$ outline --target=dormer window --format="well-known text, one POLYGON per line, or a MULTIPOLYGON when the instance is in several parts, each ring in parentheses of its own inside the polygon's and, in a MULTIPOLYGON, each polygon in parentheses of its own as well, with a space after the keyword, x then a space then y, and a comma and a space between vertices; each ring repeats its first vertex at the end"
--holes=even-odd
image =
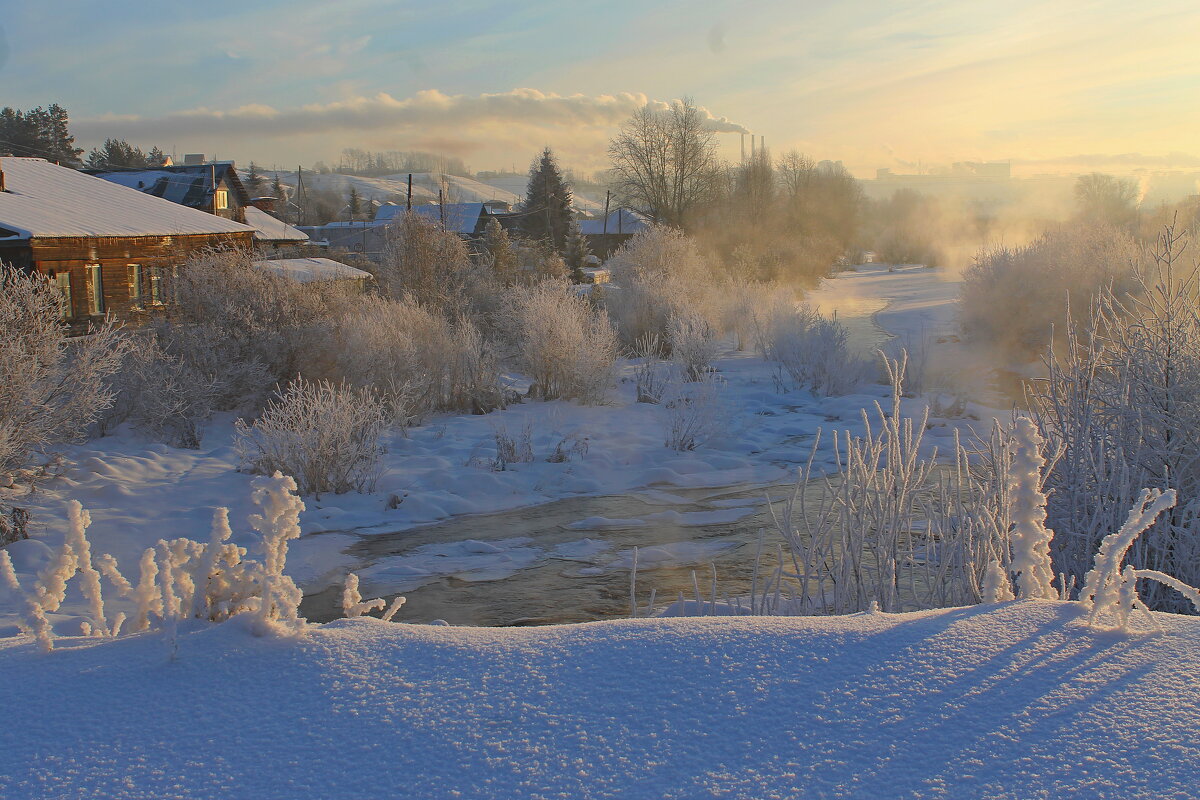
POLYGON ((216 189, 215 194, 214 203, 216 210, 223 210, 228 209, 228 191, 224 189, 216 189))

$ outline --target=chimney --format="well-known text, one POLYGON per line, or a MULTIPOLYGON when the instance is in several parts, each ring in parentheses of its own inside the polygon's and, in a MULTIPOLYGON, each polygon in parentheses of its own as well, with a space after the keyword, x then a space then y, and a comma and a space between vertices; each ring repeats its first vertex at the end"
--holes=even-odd
POLYGON ((205 154, 193 154, 184 154, 184 166, 192 166, 203 165, 205 162, 205 154))
POLYGON ((6 191, 5 182, 2 163, 0 163, 0 192, 6 191))
POLYGON ((260 197, 255 197, 250 199, 250 204, 255 207, 265 212, 274 214, 275 212, 277 198, 270 196, 264 196, 260 197))

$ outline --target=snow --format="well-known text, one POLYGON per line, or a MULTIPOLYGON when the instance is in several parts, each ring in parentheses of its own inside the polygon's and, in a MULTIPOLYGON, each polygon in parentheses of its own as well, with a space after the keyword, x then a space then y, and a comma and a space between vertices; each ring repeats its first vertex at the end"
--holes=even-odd
MULTIPOLYGON (((603 520, 565 519, 564 525, 601 540, 624 531, 678 531, 675 538, 686 539, 689 528, 745 519, 762 508, 764 490, 791 480, 808 457, 816 429, 861 431, 860 410, 886 398, 886 387, 869 385, 853 396, 823 398, 777 386, 773 366, 751 355, 727 350, 714 364, 726 380, 725 399, 731 415, 721 434, 696 451, 681 454, 664 446, 664 410, 635 400, 631 365, 625 363, 608 405, 586 407, 563 401, 521 403, 488 415, 434 415, 404 434, 391 433, 375 494, 310 497, 300 518, 302 537, 290 543, 288 572, 308 595, 342 584, 348 570, 357 571, 369 592, 390 594, 450 576, 468 574, 471 580, 501 580, 552 557, 558 541, 528 544, 516 552, 496 541, 518 535, 516 531, 491 533, 483 516, 474 531, 453 538, 485 540, 508 551, 507 560, 475 554, 472 562, 449 566, 464 553, 397 546, 394 557, 365 559, 354 546, 377 535, 401 533, 461 515, 486 515, 567 498, 624 495, 658 508, 649 513, 638 505, 603 520), (534 461, 494 470, 496 430, 522 431, 529 424, 534 461), (564 438, 587 436, 589 451, 562 464, 545 461, 564 438)), ((214 508, 228 506, 235 544, 251 548, 258 543, 248 533, 251 476, 237 471, 230 415, 219 415, 207 428, 200 450, 182 450, 151 443, 129 431, 64 449, 65 468, 30 496, 21 488, 0 490, 2 498, 33 511, 33 542, 14 552, 15 569, 24 586, 45 566, 67 530, 66 501, 77 499, 93 518, 89 532, 96 554, 111 553, 125 572, 134 572, 142 551, 162 538, 187 537, 207 542, 214 508)), ((83 598, 70 590, 56 623, 75 631, 87 608, 83 598)), ((986 426, 986 420, 936 420, 926 439, 945 448, 958 425, 986 426)), ((0 629, 11 630, 21 606, 0 585, 0 629)), ((838 278, 851 291, 854 280, 880 285, 871 271, 838 278)), ((519 375, 507 379, 520 392, 528 386, 519 375)), ((594 558, 587 568, 606 569, 605 559, 594 558)), ((817 464, 832 464, 828 449, 819 454, 817 464)), ((905 407, 914 412, 923 401, 905 400, 905 407)), ((910 277, 924 281, 928 272, 913 272, 910 277)), ((436 542, 453 550, 456 542, 436 542)))
POLYGON ((7 191, 0 193, 0 228, 12 230, 24 238, 140 236, 163 236, 242 232, 253 230, 248 226, 146 194, 104 179, 52 164, 41 159, 4 157, 0 162, 7 191))
POLYGON ((256 229, 255 239, 259 241, 276 242, 285 241, 306 242, 310 239, 305 233, 278 219, 265 211, 253 206, 246 206, 244 210, 246 223, 256 229))
POLYGON ((262 260, 253 262, 255 266, 301 283, 337 280, 353 280, 362 281, 371 280, 373 276, 367 272, 328 258, 318 257, 262 260))
POLYGON ((579 798, 1004 797, 1152 798, 1193 796, 1200 777, 1200 619, 1155 615, 1166 633, 1139 637, 1093 633, 1079 625, 1077 606, 1049 601, 1022 602, 902 615, 868 614, 834 618, 722 618, 619 621, 535 628, 486 629, 407 625, 362 618, 323 625, 294 640, 252 637, 243 621, 178 631, 174 656, 162 634, 63 641, 45 657, 27 639, 0 640, 0 669, 9 688, 0 736, 0 797, 98 797, 312 798, 361 797, 579 798))

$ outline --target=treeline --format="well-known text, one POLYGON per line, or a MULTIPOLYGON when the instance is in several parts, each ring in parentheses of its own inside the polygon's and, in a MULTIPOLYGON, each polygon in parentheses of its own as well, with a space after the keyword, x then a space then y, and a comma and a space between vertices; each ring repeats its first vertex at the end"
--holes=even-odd
POLYGON ((38 107, 25 111, 6 106, 0 110, 0 153, 9 153, 16 156, 41 158, 67 166, 78 166, 83 150, 75 146, 75 140, 69 130, 69 120, 67 111, 57 104, 51 104, 46 108, 38 107))
POLYGON ((367 177, 375 177, 409 172, 418 173, 441 173, 469 177, 472 173, 460 158, 419 151, 392 151, 374 152, 353 148, 344 148, 336 169, 331 170, 322 161, 314 165, 314 171, 321 172, 335 171, 339 173, 367 177))

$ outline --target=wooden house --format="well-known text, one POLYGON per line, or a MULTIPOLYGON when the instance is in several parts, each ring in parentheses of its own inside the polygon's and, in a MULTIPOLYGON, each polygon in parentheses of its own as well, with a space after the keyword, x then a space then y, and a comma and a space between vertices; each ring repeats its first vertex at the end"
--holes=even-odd
POLYGON ((232 247, 251 248, 255 229, 223 217, 209 214, 36 158, 5 158, 0 159, 0 261, 48 276, 61 290, 63 319, 80 328, 110 313, 120 319, 137 320, 166 302, 170 267, 198 249, 232 247))
POLYGON ((607 218, 579 220, 580 233, 585 237, 591 251, 603 260, 607 259, 633 236, 649 229, 649 222, 646 217, 630 209, 620 208, 610 213, 607 218))
POLYGON ((206 164, 174 165, 140 169, 85 169, 87 173, 111 182, 200 211, 241 223, 246 223, 245 208, 252 206, 251 198, 239 177, 233 162, 215 162, 206 164))

